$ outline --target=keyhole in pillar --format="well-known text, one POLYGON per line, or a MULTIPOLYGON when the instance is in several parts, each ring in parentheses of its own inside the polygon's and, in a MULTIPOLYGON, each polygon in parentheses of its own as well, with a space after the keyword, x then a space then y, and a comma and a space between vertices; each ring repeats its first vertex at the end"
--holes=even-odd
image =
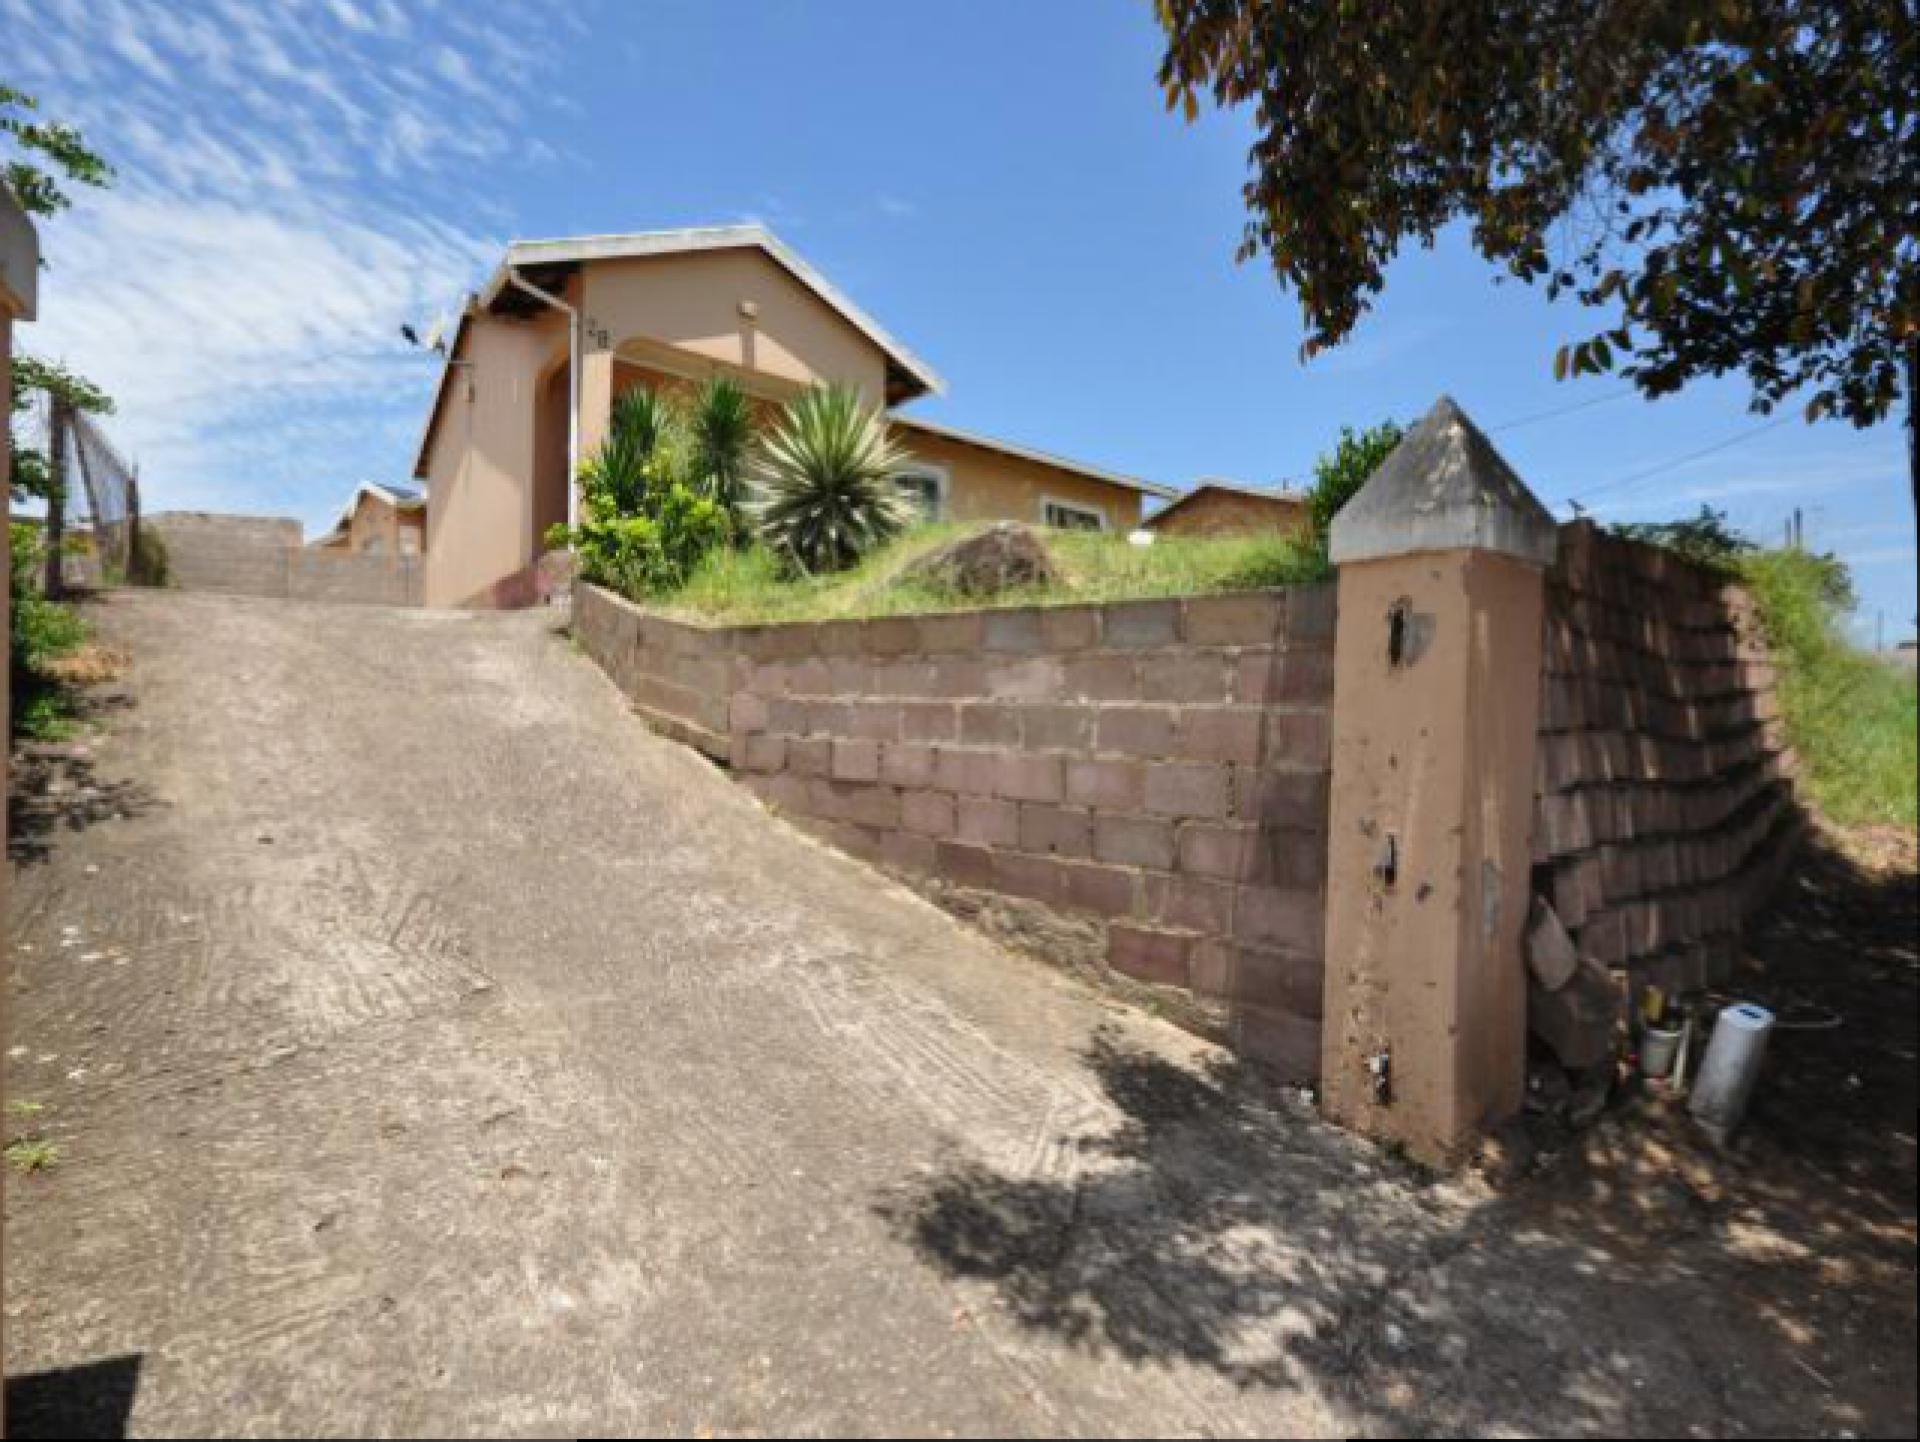
POLYGON ((1398 866, 1398 844, 1396 835, 1389 832, 1384 838, 1378 851, 1374 868, 1374 876, 1384 889, 1392 890, 1397 882, 1398 866))
POLYGON ((1411 609, 1410 599, 1403 598, 1395 603, 1390 610, 1388 618, 1388 656, 1390 667, 1398 668, 1407 664, 1407 655, 1411 609))

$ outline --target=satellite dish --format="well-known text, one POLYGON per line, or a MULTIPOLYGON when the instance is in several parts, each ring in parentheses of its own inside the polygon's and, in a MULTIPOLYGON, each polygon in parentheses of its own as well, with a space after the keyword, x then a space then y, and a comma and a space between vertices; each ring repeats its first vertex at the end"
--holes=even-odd
POLYGON ((445 339, 446 317, 442 315, 435 318, 427 333, 425 344, 431 350, 444 354, 446 349, 445 339))

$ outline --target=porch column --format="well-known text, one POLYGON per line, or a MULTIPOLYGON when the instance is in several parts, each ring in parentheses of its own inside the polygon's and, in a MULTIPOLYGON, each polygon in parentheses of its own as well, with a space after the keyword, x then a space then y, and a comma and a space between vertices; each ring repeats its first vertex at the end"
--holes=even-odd
POLYGON ((1458 1160, 1478 1131, 1516 1112, 1523 1100, 1526 1008, 1522 931, 1527 911, 1545 571, 1555 556, 1558 528, 1543 507, 1450 398, 1442 398, 1337 517, 1332 527, 1332 556, 1339 568, 1322 1084, 1325 1110, 1343 1125, 1401 1145, 1423 1161, 1444 1165, 1458 1160))
MULTIPOLYGON (((614 354, 603 332, 597 334, 593 325, 589 322, 583 324, 583 353, 578 398, 578 459, 583 463, 596 454, 609 433, 614 381, 614 354)), ((574 510, 577 517, 578 474, 569 477, 570 494, 576 498, 574 510)))

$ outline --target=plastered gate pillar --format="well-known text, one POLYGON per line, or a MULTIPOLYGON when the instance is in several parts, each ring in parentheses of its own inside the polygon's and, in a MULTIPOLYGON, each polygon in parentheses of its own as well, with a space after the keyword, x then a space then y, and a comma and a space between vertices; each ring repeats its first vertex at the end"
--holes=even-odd
POLYGON ((1334 520, 1331 553, 1339 569, 1322 1081, 1325 1111, 1334 1119, 1440 1166, 1457 1161, 1479 1131, 1516 1111, 1523 1099, 1526 999, 1522 936, 1528 901, 1545 570, 1554 559, 1558 530, 1549 514, 1450 398, 1442 398, 1334 520))

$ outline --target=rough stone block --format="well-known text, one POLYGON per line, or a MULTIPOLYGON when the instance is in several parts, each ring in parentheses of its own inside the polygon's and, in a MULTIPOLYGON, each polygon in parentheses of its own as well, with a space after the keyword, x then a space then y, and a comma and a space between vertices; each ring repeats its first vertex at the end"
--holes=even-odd
POLYGON ((1139 693, 1142 700, 1201 703, 1226 700, 1229 687, 1229 662, 1223 652, 1186 649, 1143 654, 1138 661, 1139 693))
POLYGON ((881 762, 881 778, 889 784, 902 787, 925 788, 937 784, 937 751, 930 745, 897 743, 885 745, 882 749, 881 762))
POLYGON ((1178 869, 1183 873, 1227 880, 1243 880, 1249 876, 1255 850, 1256 828, 1242 824, 1222 824, 1206 822, 1185 822, 1178 829, 1178 869))
POLYGON ((1142 876, 1140 896, 1144 915, 1165 925, 1215 936, 1224 934, 1230 926, 1234 896, 1238 889, 1235 884, 1187 876, 1164 876, 1149 874, 1142 876))
POLYGON ((979 690, 996 699, 1020 701, 1049 701, 1059 699, 1065 691, 1064 666, 1060 659, 1047 656, 1035 656, 1018 659, 1007 657, 990 658, 986 663, 984 684, 979 690))
POLYGON ((899 705, 901 720, 901 739, 911 742, 932 742, 955 741, 958 736, 958 717, 956 704, 945 701, 900 701, 899 705))
POLYGON ((781 736, 758 733, 735 738, 743 748, 735 764, 744 769, 757 772, 776 772, 785 768, 787 756, 787 739, 781 736))
POLYGON ((837 780, 872 782, 880 778, 880 744, 869 740, 836 740, 832 744, 830 775, 837 780))
POLYGON ((971 653, 980 650, 984 633, 984 614, 976 611, 918 617, 919 649, 928 654, 955 652, 971 653))
POLYGON ((1093 742, 1095 708, 1076 703, 1067 703, 1027 705, 1021 708, 1021 743, 1030 750, 1087 750, 1093 742))
POLYGON ((1278 947, 1313 956, 1323 954, 1326 923, 1325 901, 1316 893, 1259 886, 1244 886, 1236 898, 1233 930, 1234 938, 1248 945, 1278 947))
POLYGON ((1020 741, 1020 713, 1011 706, 990 702, 962 703, 959 709, 960 740, 967 745, 990 746, 1017 746, 1020 741))
POLYGON ((1264 592, 1187 598, 1183 603, 1184 615, 1183 636, 1192 645, 1272 645, 1284 637, 1287 593, 1283 591, 1264 592))
POLYGON ((956 807, 956 835, 961 842, 986 847, 1013 847, 1019 844, 1019 808, 1015 803, 986 797, 963 796, 958 799, 956 807))
POLYGON ((941 789, 965 795, 988 796, 994 793, 1000 754, 996 751, 942 746, 938 748, 936 764, 936 785, 941 789))
POLYGON ((1093 824, 1093 854, 1101 862, 1166 871, 1173 868, 1176 855, 1175 827, 1171 821, 1144 817, 1097 814, 1093 824))
POLYGON ((1008 895, 1022 897, 1053 906, 1064 905, 1064 879, 1063 864, 1050 858, 1025 855, 1017 852, 995 851, 993 855, 992 889, 1008 895))
POLYGON ((1068 759, 1064 767, 1065 797, 1070 803, 1113 812, 1139 811, 1145 801, 1145 766, 1140 761, 1068 759))
POLYGON ((1092 815, 1084 810, 1045 804, 1027 803, 1019 807, 1019 845, 1022 850, 1039 854, 1086 859, 1092 852, 1092 815))
POLYGON ((1613 1048, 1616 1027, 1621 1023, 1620 991, 1606 968, 1583 961, 1568 982, 1552 992, 1530 977, 1528 999, 1528 1028, 1551 1049, 1563 1065, 1571 1069, 1585 1069, 1606 1060, 1613 1048))
POLYGON ((1015 801, 1061 801, 1064 792, 1062 759, 1057 755, 1004 752, 998 754, 995 765, 994 794, 1015 801))
POLYGON ((901 794, 901 825, 904 830, 926 837, 943 838, 954 835, 956 830, 956 799, 948 793, 935 791, 906 791, 901 794))
POLYGON ((1120 923, 1108 927, 1108 964, 1116 971, 1144 982, 1185 987, 1189 981, 1189 961, 1194 939, 1188 934, 1120 923))
POLYGON ((936 842, 935 857, 935 872, 956 885, 978 889, 991 889, 994 879, 993 852, 984 847, 952 841, 936 842))
POLYGON ((1192 760, 1253 764, 1261 760, 1263 721, 1263 711, 1253 707, 1220 707, 1203 706, 1186 708, 1179 712, 1177 754, 1192 760))
POLYGON ((1095 606, 1048 607, 1040 612, 1043 642, 1046 649, 1056 652, 1077 651, 1097 646, 1100 635, 1100 612, 1095 606))
POLYGON ((1176 710, 1166 706, 1120 705, 1098 707, 1096 726, 1096 746, 1099 751, 1149 758, 1164 757, 1172 752, 1176 733, 1176 710))
POLYGON ((1129 655, 1103 654, 1083 654, 1067 657, 1063 664, 1062 696, 1075 699, 1109 701, 1127 701, 1137 699, 1140 693, 1135 658, 1129 655))
POLYGON ((918 874, 931 874, 937 870, 937 843, 932 837, 903 830, 881 832, 878 848, 878 859, 887 865, 918 874))
POLYGON ((1117 603, 1106 608, 1103 621, 1103 644, 1110 649, 1140 649, 1171 646, 1179 640, 1180 603, 1176 599, 1117 603))
POLYGON ((766 698, 750 693, 737 693, 731 697, 729 712, 729 727, 735 734, 768 730, 770 704, 766 698))
POLYGON ((1195 992, 1229 1001, 1252 1003, 1283 1010, 1297 1016, 1319 1018, 1324 1010, 1324 969, 1318 958, 1279 949, 1243 946, 1227 941, 1209 939, 1196 946, 1192 961, 1192 984, 1195 992))
POLYGON ((1062 862, 1063 903, 1068 907, 1106 917, 1130 916, 1135 911, 1138 874, 1126 869, 1085 862, 1062 862))
POLYGON ((1557 991, 1572 979, 1579 965, 1578 950, 1552 905, 1537 894, 1532 900, 1525 939, 1525 951, 1529 967, 1536 982, 1549 991, 1557 991))
POLYGON ((1042 614, 1034 608, 991 611, 985 618, 982 646, 985 650, 995 652, 1037 653, 1048 648, 1043 635, 1042 614))
POLYGON ((788 742, 786 763, 789 770, 800 776, 823 776, 827 774, 830 763, 832 742, 826 737, 791 737, 788 742))
POLYGON ((1153 814, 1183 818, 1224 819, 1231 810, 1231 791, 1228 768, 1204 763, 1159 763, 1146 766, 1144 809, 1153 814))

